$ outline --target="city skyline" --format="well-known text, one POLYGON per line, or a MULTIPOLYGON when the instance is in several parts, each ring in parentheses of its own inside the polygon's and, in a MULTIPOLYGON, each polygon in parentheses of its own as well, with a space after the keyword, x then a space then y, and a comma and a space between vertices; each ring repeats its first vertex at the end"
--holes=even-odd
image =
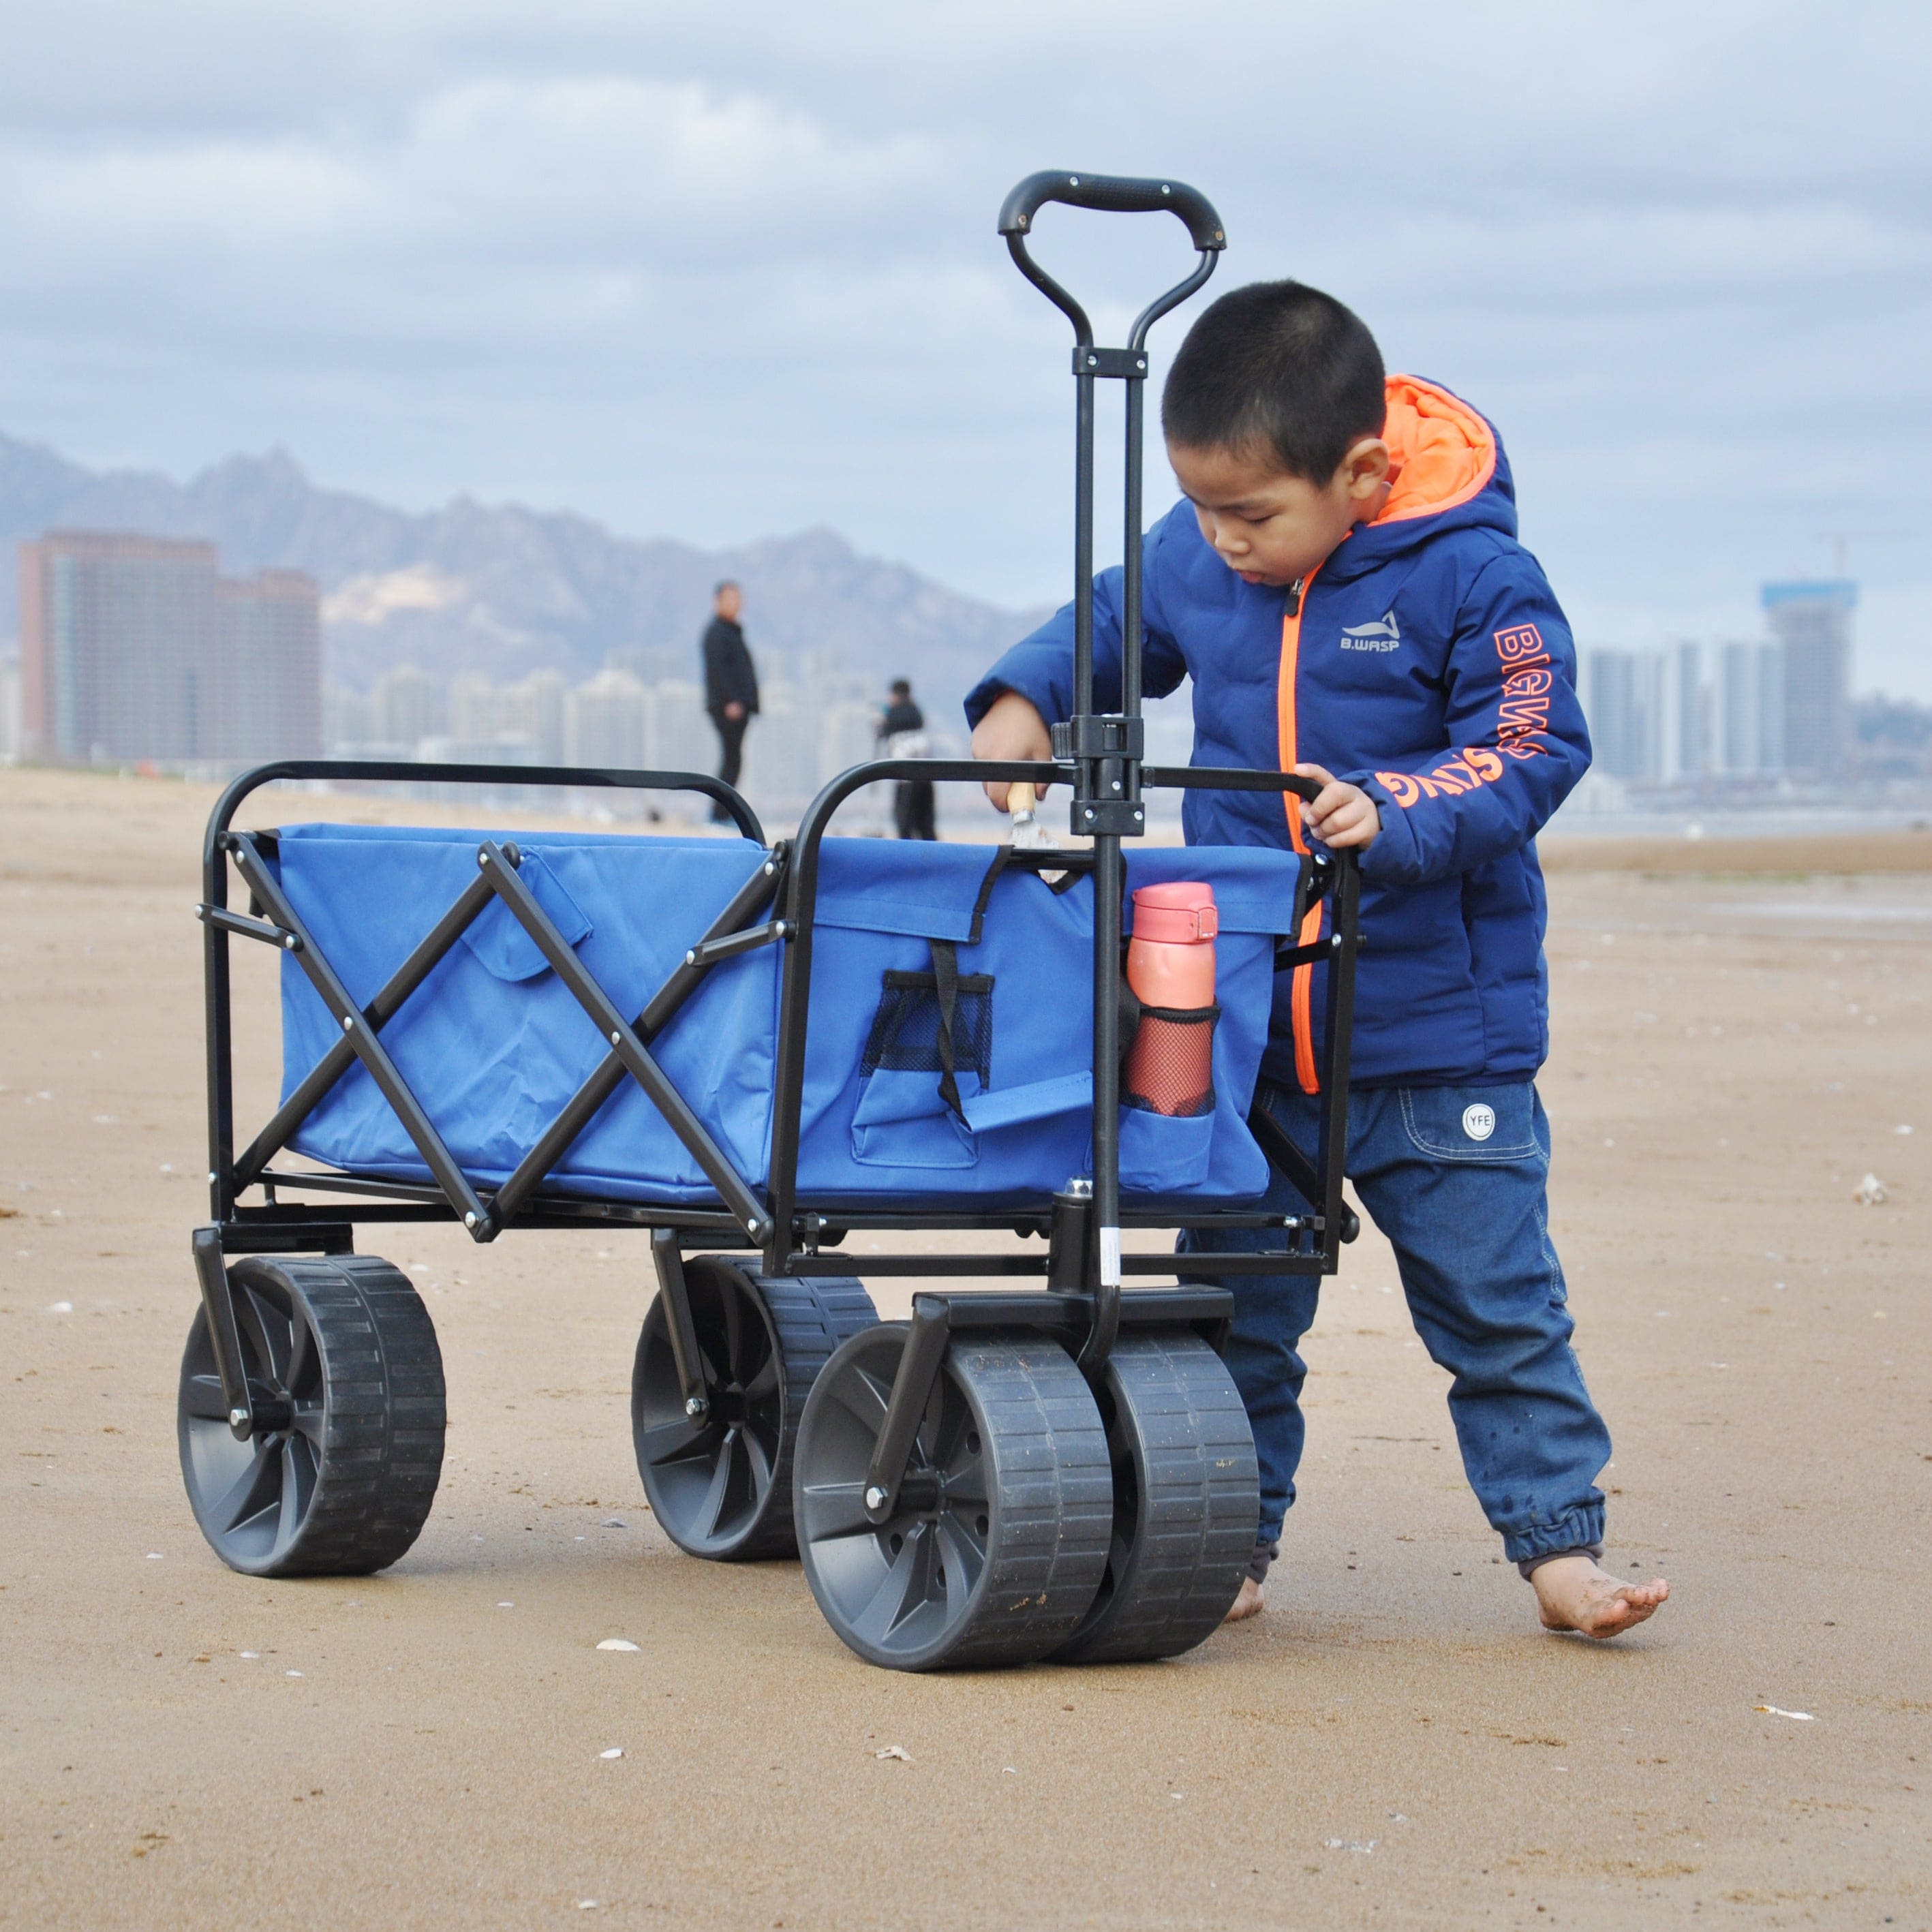
POLYGON ((1932 778, 1932 709, 1876 693, 1855 695, 1851 672, 1860 586, 1848 579, 1772 582, 1760 587, 1765 634, 1756 638, 1682 639, 1662 650, 1632 650, 1604 644, 1580 652, 1579 688, 1592 740, 1592 772, 1600 802, 1604 782, 1643 792, 1718 789, 1734 805, 1775 803, 1795 785, 1815 792, 1906 783, 1924 802, 1924 781, 1932 778))
MULTIPOLYGON (((471 669, 440 676, 397 654, 364 684, 324 668, 320 616, 331 606, 369 597, 364 580, 328 599, 304 574, 266 568, 247 580, 222 576, 216 545, 139 532, 64 530, 20 544, 21 662, 0 666, 0 752, 78 762, 154 761, 184 766, 235 766, 268 756, 314 754, 424 760, 665 768, 702 765, 709 733, 694 653, 669 644, 614 650, 587 678, 546 662, 515 680, 471 669)), ((1841 578, 1761 585, 1762 635, 1679 641, 1660 650, 1580 645, 1578 686, 1594 740, 1594 808, 1602 808, 1604 783, 1645 790, 1723 784, 1736 802, 1764 802, 1795 782, 1814 788, 1932 776, 1932 712, 1906 703, 1873 730, 1856 721, 1852 673, 1860 585, 1841 578)), ((767 802, 797 806, 838 771, 871 755, 880 700, 869 679, 833 650, 759 650, 766 700, 746 784, 767 802)), ((1152 715, 1163 759, 1183 762, 1189 754, 1186 687, 1152 715)), ((940 754, 964 749, 942 704, 928 719, 940 754)))

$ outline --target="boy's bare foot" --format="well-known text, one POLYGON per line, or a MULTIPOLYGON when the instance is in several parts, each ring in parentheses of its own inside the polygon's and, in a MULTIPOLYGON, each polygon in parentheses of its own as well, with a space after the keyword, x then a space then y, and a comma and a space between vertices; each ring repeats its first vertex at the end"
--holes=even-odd
POLYGON ((1246 1620, 1260 1614, 1265 1607, 1263 1588, 1249 1576, 1244 1576, 1239 1593, 1222 1620, 1226 1624, 1246 1620))
POLYGON ((1616 1636, 1650 1617, 1669 1596, 1668 1582, 1660 1577, 1643 1584, 1622 1584, 1586 1554, 1558 1557, 1537 1567, 1529 1579, 1537 1594, 1544 1627, 1552 1630, 1577 1632, 1600 1641, 1616 1636))

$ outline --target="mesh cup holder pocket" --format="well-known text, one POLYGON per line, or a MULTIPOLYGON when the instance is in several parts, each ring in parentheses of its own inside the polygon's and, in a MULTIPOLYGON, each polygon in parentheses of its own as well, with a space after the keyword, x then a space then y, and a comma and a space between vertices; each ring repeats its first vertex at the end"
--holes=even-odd
POLYGON ((884 974, 882 995, 865 1046, 860 1074, 862 1080, 879 1070, 932 1073, 937 1081, 946 1072, 974 1075, 982 1088, 990 1078, 992 975, 957 975, 956 997, 949 1027, 936 973, 889 970, 884 974))
POLYGON ((1212 1114, 1215 1104, 1213 1073, 1213 1040, 1220 1009, 1170 1010, 1144 1006, 1124 1067, 1121 1102, 1126 1108, 1170 1118, 1193 1118, 1212 1114))
POLYGON ((978 1160, 978 1141, 964 1117, 963 1102, 983 1092, 990 1078, 992 975, 889 970, 884 974, 881 996, 862 1057, 852 1133, 852 1158, 864 1166, 907 1169, 973 1166, 978 1160))

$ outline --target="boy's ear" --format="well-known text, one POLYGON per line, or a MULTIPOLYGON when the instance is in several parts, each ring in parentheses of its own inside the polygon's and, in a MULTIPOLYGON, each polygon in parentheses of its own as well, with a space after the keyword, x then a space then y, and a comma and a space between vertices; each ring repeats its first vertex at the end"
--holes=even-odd
POLYGON ((1391 480, 1392 460, 1389 446, 1382 437, 1362 437, 1350 448, 1342 463, 1339 476, 1350 500, 1366 503, 1391 480))

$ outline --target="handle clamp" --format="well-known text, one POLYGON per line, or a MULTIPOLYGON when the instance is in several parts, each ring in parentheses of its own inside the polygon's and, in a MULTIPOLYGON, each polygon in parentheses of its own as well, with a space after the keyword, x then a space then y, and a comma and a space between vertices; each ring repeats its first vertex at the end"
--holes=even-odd
POLYGON ((1072 370, 1076 376, 1122 379, 1131 381, 1144 380, 1148 372, 1149 358, 1145 350, 1077 345, 1072 352, 1072 370))

